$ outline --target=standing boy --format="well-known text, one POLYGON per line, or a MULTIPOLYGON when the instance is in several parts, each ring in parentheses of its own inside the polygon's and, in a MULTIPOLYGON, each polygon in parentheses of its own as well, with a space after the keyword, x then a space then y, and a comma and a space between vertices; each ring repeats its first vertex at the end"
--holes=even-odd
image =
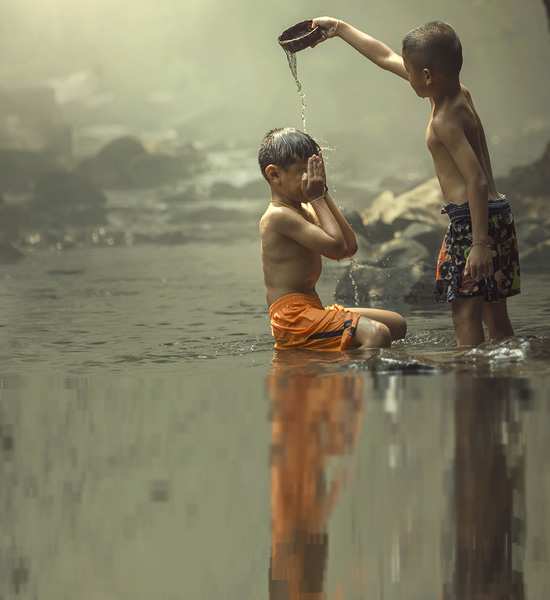
POLYGON ((426 139, 446 203, 443 210, 450 217, 450 224, 439 254, 436 275, 436 291, 440 299, 451 303, 458 346, 476 346, 484 341, 483 323, 493 341, 513 336, 513 331, 507 311, 506 298, 520 292, 520 274, 517 241, 511 207, 504 197, 497 193, 484 131, 469 92, 459 81, 462 64, 462 45, 456 33, 448 24, 438 21, 425 24, 410 31, 403 40, 402 57, 380 41, 342 21, 328 17, 314 19, 314 24, 324 29, 325 39, 338 36, 380 67, 409 81, 417 96, 430 99, 431 113, 426 132, 426 139))
POLYGON ((389 346, 392 340, 405 337, 406 323, 401 315, 385 310, 343 307, 336 304, 324 308, 315 289, 322 270, 321 256, 337 260, 352 256, 357 250, 356 235, 328 192, 323 161, 318 144, 307 134, 292 128, 272 130, 264 137, 258 155, 260 168, 271 189, 271 201, 260 221, 262 260, 271 327, 276 349, 304 349, 326 351, 339 351, 351 348, 377 348, 389 346))

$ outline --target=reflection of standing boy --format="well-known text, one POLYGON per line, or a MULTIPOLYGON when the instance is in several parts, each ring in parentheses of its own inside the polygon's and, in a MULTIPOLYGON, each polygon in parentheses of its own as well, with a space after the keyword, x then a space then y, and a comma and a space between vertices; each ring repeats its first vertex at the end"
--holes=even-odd
POLYGON ((460 40, 451 26, 441 22, 432 22, 413 29, 403 39, 403 56, 396 53, 383 43, 337 19, 322 17, 313 21, 325 31, 325 38, 339 36, 378 66, 408 80, 417 95, 430 100, 432 110, 426 133, 426 140, 447 205, 444 209, 451 221, 439 255, 436 276, 436 288, 439 298, 451 303, 458 346, 478 345, 484 341, 483 322, 487 327, 490 338, 496 340, 512 336, 513 331, 507 311, 506 298, 520 292, 520 274, 517 241, 511 208, 505 198, 496 191, 484 130, 468 90, 461 85, 459 76, 462 65, 462 49, 460 40))

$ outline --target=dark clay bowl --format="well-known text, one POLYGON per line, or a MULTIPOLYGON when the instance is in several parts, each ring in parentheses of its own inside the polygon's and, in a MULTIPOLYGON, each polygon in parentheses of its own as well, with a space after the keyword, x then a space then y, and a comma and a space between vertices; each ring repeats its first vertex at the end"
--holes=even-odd
POLYGON ((321 41, 324 37, 323 30, 319 27, 313 27, 313 23, 310 19, 299 23, 288 29, 281 34, 278 39, 279 43, 285 51, 293 53, 303 50, 321 41))

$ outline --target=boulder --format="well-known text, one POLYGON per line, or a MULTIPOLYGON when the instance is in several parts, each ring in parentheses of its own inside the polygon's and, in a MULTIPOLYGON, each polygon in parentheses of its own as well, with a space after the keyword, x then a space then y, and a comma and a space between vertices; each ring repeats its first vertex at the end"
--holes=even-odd
POLYGON ((30 212, 27 204, 21 204, 17 205, 5 203, 0 205, 0 241, 7 242, 17 241, 19 238, 19 233, 30 221, 30 212))
POLYGON ((380 182, 380 189, 390 190, 397 195, 402 194, 414 188, 422 183, 423 179, 417 174, 411 173, 407 177, 403 178, 393 175, 384 177, 380 182))
POLYGON ((348 222, 354 231, 356 235, 360 236, 365 238, 367 234, 366 229, 361 216, 358 211, 342 209, 342 212, 348 222))
POLYGON ((550 240, 548 240, 538 244, 534 247, 530 248, 521 254, 520 262, 521 270, 524 272, 546 272, 550 270, 550 240))
POLYGON ((382 268, 370 265, 351 265, 338 282, 335 294, 336 301, 349 305, 369 306, 373 303, 390 301, 394 303, 400 303, 404 302, 413 304, 430 302, 434 300, 434 267, 426 262, 420 262, 404 267, 398 267, 382 268))
POLYGON ((106 214, 105 207, 107 199, 104 193, 91 182, 85 178, 77 174, 59 170, 50 172, 44 175, 37 181, 30 205, 33 225, 38 226, 43 224, 54 225, 97 225, 106 223, 106 214))
POLYGON ((176 181, 184 176, 186 172, 185 166, 183 162, 180 158, 164 154, 146 154, 137 156, 131 161, 129 173, 130 177, 129 183, 129 187, 144 188, 156 187, 171 181, 176 181))
POLYGON ((379 267, 390 267, 409 268, 413 265, 423 262, 428 262, 431 257, 427 249, 420 243, 411 239, 395 238, 392 240, 384 243, 372 251, 368 259, 368 264, 379 267))
POLYGON ((516 220, 516 227, 520 248, 536 245, 550 239, 550 228, 548 223, 541 222, 539 219, 516 220))
POLYGON ((31 191, 35 180, 43 174, 48 171, 55 168, 55 162, 53 158, 46 153, 40 152, 21 150, 0 149, 0 192, 13 192, 18 193, 31 191))
POLYGON ((102 188, 124 188, 133 187, 132 169, 131 165, 133 161, 146 155, 147 151, 139 140, 130 136, 124 136, 110 142, 99 151, 95 156, 83 160, 77 167, 78 173, 102 188))
POLYGON ((443 198, 438 180, 434 178, 398 196, 388 191, 384 192, 374 200, 371 206, 362 213, 362 217, 368 230, 370 224, 374 224, 378 221, 392 227, 394 232, 403 229, 412 223, 420 222, 443 228, 448 224, 447 217, 441 214, 441 209, 444 204, 443 198))
POLYGON ((0 240, 0 264, 11 264, 16 262, 24 257, 24 254, 10 243, 0 240))
POLYGON ((497 180, 497 188, 510 196, 521 199, 526 196, 550 196, 550 143, 549 143, 540 159, 529 165, 516 167, 511 170, 508 176, 497 180))
POLYGON ((528 221, 541 223, 550 221, 550 187, 546 196, 514 197, 512 203, 516 223, 524 221, 528 221))
POLYGON ((197 170, 201 162, 201 155, 197 150, 194 154, 190 146, 186 146, 181 154, 173 155, 162 153, 150 153, 137 138, 130 136, 123 136, 110 142, 105 146, 94 156, 83 160, 77 167, 77 172, 103 189, 146 189, 181 180, 197 170))
POLYGON ((411 240, 419 243, 427 249, 431 258, 437 255, 440 249, 444 235, 444 228, 426 223, 416 223, 412 223, 401 232, 397 233, 398 239, 403 240, 411 240))

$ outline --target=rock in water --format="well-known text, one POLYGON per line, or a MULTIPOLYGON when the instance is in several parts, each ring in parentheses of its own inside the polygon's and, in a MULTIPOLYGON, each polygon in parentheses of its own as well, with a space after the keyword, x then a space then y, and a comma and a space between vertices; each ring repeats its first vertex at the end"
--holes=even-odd
POLYGON ((362 217, 368 229, 370 223, 381 221, 385 224, 393 227, 394 231, 403 229, 411 223, 420 222, 443 228, 447 225, 447 217, 441 214, 441 209, 444 203, 438 179, 433 178, 409 191, 397 196, 390 192, 385 192, 376 198, 370 207, 363 212, 362 217))
POLYGON ((50 155, 40 152, 18 150, 0 149, 0 192, 4 191, 13 192, 26 192, 30 191, 36 178, 55 167, 55 162, 50 155))
POLYGON ((37 181, 34 194, 30 205, 33 224, 38 227, 43 224, 52 225, 97 225, 106 223, 106 216, 105 207, 107 199, 104 193, 88 180, 80 175, 63 171, 55 171, 46 174, 37 181))
POLYGON ((544 272, 550 270, 550 240, 547 240, 527 250, 521 255, 520 262, 521 270, 527 272, 544 272))
POLYGON ((24 254, 8 242, 5 242, 0 239, 0 264, 10 264, 16 262, 25 256, 24 254))
POLYGON ((180 180, 197 170, 202 158, 199 152, 186 147, 181 155, 174 156, 162 153, 149 153, 139 139, 129 136, 124 136, 110 142, 95 155, 82 161, 77 168, 77 172, 103 189, 145 189, 180 180))
POLYGON ((372 265, 380 267, 398 267, 407 268, 411 265, 429 261, 430 257, 427 249, 421 244, 415 240, 409 239, 394 238, 393 240, 386 242, 374 250, 366 262, 372 265))
POLYGON ((78 173, 102 188, 127 188, 134 187, 131 171, 132 162, 136 159, 147 155, 146 149, 138 139, 130 136, 124 136, 110 142, 105 146, 93 157, 83 160, 77 168, 78 173))
POLYGON ((550 142, 547 146, 543 155, 539 160, 530 165, 513 168, 508 176, 497 180, 497 188, 501 191, 513 197, 534 196, 544 196, 548 197, 550 194, 550 142))
POLYGON ((349 210, 343 209, 342 211, 346 219, 356 234, 365 238, 367 237, 367 232, 361 216, 358 211, 353 210, 349 210))
POLYGON ((348 268, 337 284, 335 295, 336 301, 349 305, 353 305, 355 301, 355 293, 351 275, 357 287, 359 305, 367 306, 380 301, 406 302, 411 304, 429 302, 434 300, 434 267, 424 262, 410 264, 405 267, 396 267, 382 268, 370 265, 361 265, 348 268))
POLYGON ((427 249, 430 258, 435 257, 440 250, 443 238, 444 229, 425 223, 412 223, 402 231, 398 233, 398 239, 405 241, 405 240, 409 240, 417 242, 427 249))
POLYGON ((544 223, 539 219, 534 220, 532 219, 522 220, 521 218, 516 220, 516 228, 520 247, 520 251, 527 250, 527 247, 539 244, 549 239, 550 239, 550 227, 548 223, 544 223))

